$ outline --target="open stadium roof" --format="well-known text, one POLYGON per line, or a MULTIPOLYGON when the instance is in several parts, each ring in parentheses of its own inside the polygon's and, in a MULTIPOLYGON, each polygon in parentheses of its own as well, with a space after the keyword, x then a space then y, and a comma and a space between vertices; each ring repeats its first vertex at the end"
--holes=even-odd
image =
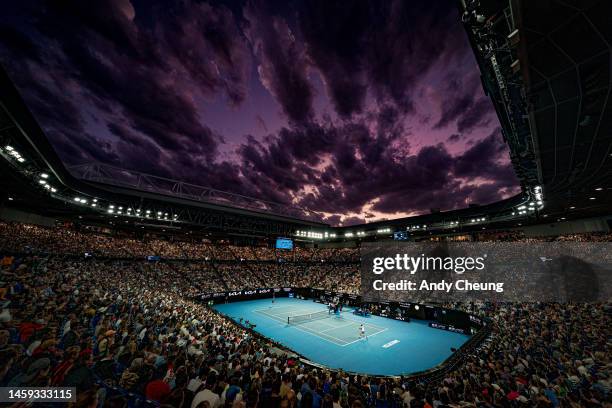
POLYGON ((612 149, 610 96, 610 28, 602 18, 611 6, 605 1, 581 2, 579 7, 562 2, 549 2, 555 7, 549 8, 519 1, 467 2, 462 18, 481 71, 483 90, 492 100, 509 147, 513 166, 521 182, 523 193, 487 206, 472 206, 463 210, 440 212, 337 229, 314 220, 317 216, 302 208, 291 207, 187 183, 94 163, 74 168, 68 172, 6 74, 0 75, 2 111, 0 118, 0 152, 3 156, 1 182, 6 205, 22 207, 56 216, 78 216, 106 221, 110 218, 129 223, 194 226, 228 232, 261 235, 292 235, 306 239, 350 238, 358 239, 370 234, 388 235, 396 230, 407 230, 413 233, 444 233, 485 227, 504 227, 527 223, 544 222, 610 213, 612 190, 611 177, 612 149), (104 209, 92 207, 94 198, 105 205, 104 209), (42 184, 42 173, 51 175, 51 179, 42 184), (144 219, 147 209, 153 215, 151 220, 144 219), (15 156, 8 146, 23 156, 15 156), (118 206, 126 208, 117 214, 118 206))

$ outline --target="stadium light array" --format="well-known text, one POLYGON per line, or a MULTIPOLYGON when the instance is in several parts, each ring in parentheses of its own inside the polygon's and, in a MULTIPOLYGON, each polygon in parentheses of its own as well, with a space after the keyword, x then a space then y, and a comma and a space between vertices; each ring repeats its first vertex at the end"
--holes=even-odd
POLYGON ((351 232, 347 232, 346 234, 345 232, 345 237, 352 237, 355 235, 351 232))
POLYGON ((309 231, 301 231, 297 230, 295 234, 297 236, 314 239, 322 239, 324 238, 324 234, 319 232, 309 231))
POLYGON ((25 162, 25 160, 21 155, 16 149, 9 145, 7 145, 6 144, 5 149, 12 158, 17 161, 21 163, 25 162))
POLYGON ((383 229, 378 229, 377 232, 379 234, 383 234, 392 232, 390 228, 381 228, 383 229))

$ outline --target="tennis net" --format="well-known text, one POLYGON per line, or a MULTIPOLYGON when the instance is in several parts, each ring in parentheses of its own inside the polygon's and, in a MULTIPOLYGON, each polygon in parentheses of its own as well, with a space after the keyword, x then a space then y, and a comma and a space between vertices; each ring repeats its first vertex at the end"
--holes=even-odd
POLYGON ((287 324, 295 324, 303 322, 315 320, 325 318, 330 316, 330 313, 327 309, 322 311, 308 313, 290 316, 287 317, 287 324))

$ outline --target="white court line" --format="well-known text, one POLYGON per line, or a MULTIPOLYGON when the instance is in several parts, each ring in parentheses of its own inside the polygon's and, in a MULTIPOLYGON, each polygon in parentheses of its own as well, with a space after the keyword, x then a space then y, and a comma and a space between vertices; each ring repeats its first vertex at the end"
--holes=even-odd
POLYGON ((346 344, 347 346, 346 341, 330 335, 326 334, 325 333, 325 337, 321 336, 319 332, 304 330, 296 325, 292 326, 291 326, 303 332, 308 333, 315 336, 319 338, 330 342, 338 346, 344 347, 346 344), (336 340, 340 342, 345 344, 339 344, 334 341, 327 339, 326 337, 328 337, 336 340))
MULTIPOLYGON (((320 336, 317 332, 313 331, 306 330, 301 328, 297 325, 289 326, 294 328, 305 333, 312 335, 321 339, 329 342, 337 346, 343 347, 346 345, 346 341, 330 335, 325 334, 326 337, 320 336), (339 344, 335 341, 329 339, 329 338, 334 339, 343 344, 339 344)), ((258 309, 263 314, 269 316, 280 317, 275 315, 271 315, 265 312, 266 309, 258 309)), ((282 325, 286 327, 286 323, 277 323, 278 325, 282 325)), ((282 340, 276 340, 278 341, 283 342, 282 340)), ((230 316, 224 315, 230 318, 230 316)))
POLYGON ((255 312, 264 313, 271 310, 276 310, 281 309, 284 311, 292 311, 296 308, 294 307, 268 307, 270 308, 258 309, 254 309, 251 311, 255 312))
POLYGON ((324 332, 336 329, 339 329, 355 325, 359 325, 355 322, 351 322, 348 324, 340 326, 336 326, 332 327, 329 329, 322 330, 321 333, 325 333, 324 332))
POLYGON ((294 312, 294 308, 284 307, 271 308, 273 307, 269 308, 263 309, 255 309, 251 311, 255 312, 260 313, 265 315, 277 317, 286 317, 285 314, 294 312), (274 311, 274 309, 280 309, 282 308, 283 310, 281 313, 283 314, 279 315, 273 313, 269 313, 270 310, 274 311))
MULTIPOLYGON (((326 341, 327 341, 338 346, 343 346, 343 344, 338 344, 338 343, 327 338, 319 335, 320 334, 311 329, 305 329, 301 328, 297 325, 292 325, 289 327, 295 328, 295 329, 314 336, 326 341)), ((324 335, 326 336, 336 340, 342 343, 346 343, 346 341, 335 337, 330 335, 324 335)), ((287 327, 286 324, 285 327, 287 327)))
MULTIPOLYGON (((281 314, 275 314, 267 312, 272 308, 267 308, 265 309, 259 309, 253 310, 251 311, 256 312, 275 319, 279 319, 285 321, 286 321, 288 312, 289 313, 296 313, 296 311, 288 310, 284 309, 284 312, 281 314)), ((297 314, 304 314, 315 313, 319 311, 306 311, 298 309, 299 313, 297 314)), ((329 325, 325 323, 325 324, 329 326, 329 325)))
POLYGON ((286 317, 282 315, 278 315, 272 314, 262 311, 259 312, 259 313, 272 319, 277 320, 285 321, 286 319, 286 317))
POLYGON ((333 328, 338 327, 326 322, 326 321, 325 317, 324 319, 320 319, 314 320, 307 322, 306 323, 316 322, 317 324, 321 324, 328 327, 333 328))
MULTIPOLYGON (((347 346, 363 339, 360 337, 355 340, 350 342, 328 334, 325 332, 350 326, 353 325, 359 325, 362 323, 355 320, 349 319, 345 319, 350 323, 342 326, 333 326, 325 322, 324 320, 316 321, 319 324, 323 324, 331 328, 319 331, 315 331, 314 329, 303 328, 296 325, 292 325, 290 326, 300 331, 319 338, 341 347, 347 346)), ((285 307, 280 306, 278 307, 271 307, 263 309, 255 309, 254 312, 258 312, 269 317, 286 320, 287 315, 279 315, 268 313, 269 309, 278 309, 283 308, 283 310, 291 309, 295 308, 291 306, 285 307)), ((371 334, 367 335, 367 337, 372 337, 389 329, 365 322, 365 326, 374 327, 380 329, 380 330, 371 334)), ((313 313, 317 311, 307 311, 305 313, 313 313)), ((342 316, 339 317, 344 319, 342 316)))
MULTIPOLYGON (((385 328, 381 330, 372 334, 366 336, 367 338, 372 337, 385 331, 389 329, 385 328)), ((344 347, 364 339, 361 337, 357 339, 342 346, 343 347, 344 347)))
POLYGON ((293 313, 297 311, 304 314, 315 313, 320 311, 322 310, 312 310, 304 309, 297 307, 284 307, 280 306, 282 307, 272 307, 261 309, 254 309, 252 310, 253 312, 266 313, 271 310, 278 309, 282 309, 284 313, 285 312, 289 312, 293 313))

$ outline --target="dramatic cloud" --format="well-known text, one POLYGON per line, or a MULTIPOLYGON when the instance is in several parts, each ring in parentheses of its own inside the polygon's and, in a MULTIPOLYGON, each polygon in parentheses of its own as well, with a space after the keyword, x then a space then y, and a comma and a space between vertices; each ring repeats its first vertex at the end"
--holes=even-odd
POLYGON ((313 117, 312 105, 313 89, 307 78, 307 62, 303 46, 297 43, 294 35, 285 20, 280 17, 272 15, 264 8, 265 2, 261 1, 257 3, 252 2, 247 5, 244 13, 247 21, 245 32, 251 43, 255 54, 259 60, 258 72, 263 85, 273 94, 283 108, 284 112, 290 120, 299 124, 305 122, 313 117))
POLYGON ((345 2, 325 0, 275 2, 248 0, 228 3, 197 1, 139 2, 127 0, 39 2, 25 0, 8 4, 0 20, 0 58, 59 154, 68 165, 96 161, 318 211, 320 219, 333 224, 350 224, 427 212, 432 206, 444 210, 491 202, 520 191, 490 102, 481 89, 478 69, 458 16, 455 1, 367 1, 345 2))

